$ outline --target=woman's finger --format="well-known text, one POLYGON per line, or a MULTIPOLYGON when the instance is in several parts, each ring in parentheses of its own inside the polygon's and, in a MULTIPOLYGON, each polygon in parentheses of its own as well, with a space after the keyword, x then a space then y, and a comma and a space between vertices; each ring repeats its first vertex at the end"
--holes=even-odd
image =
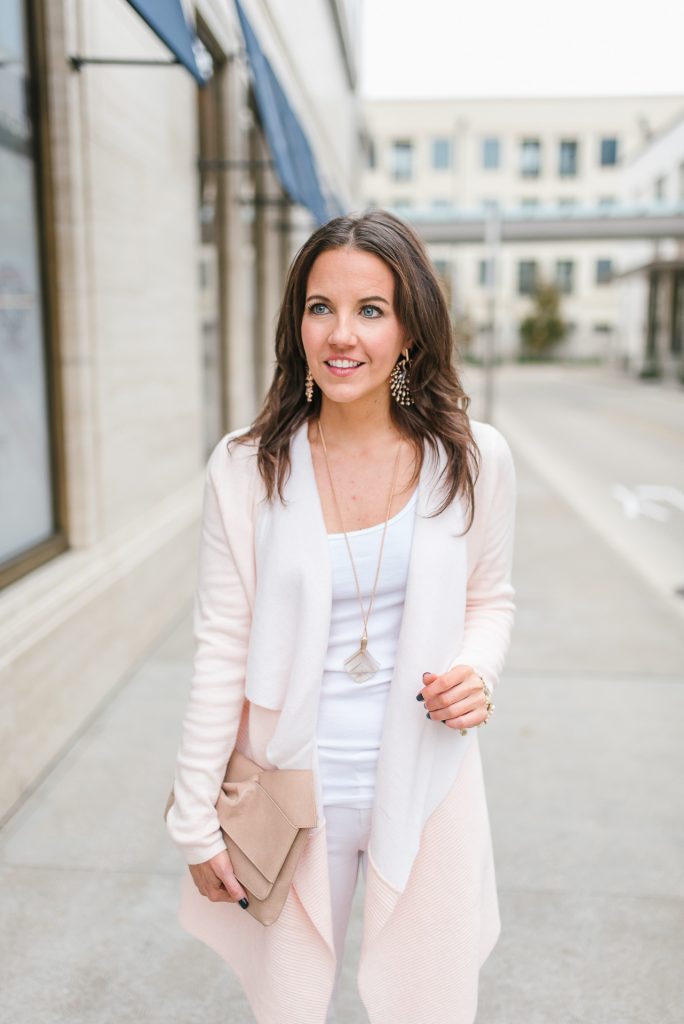
POLYGON ((467 714, 451 718, 447 718, 443 719, 445 725, 451 728, 458 729, 468 729, 480 725, 488 717, 486 709, 468 712, 467 714))
POLYGON ((463 696, 463 691, 459 686, 453 688, 426 702, 425 706, 431 719, 444 719, 463 715, 468 712, 481 709, 486 716, 486 700, 481 686, 479 691, 463 696))

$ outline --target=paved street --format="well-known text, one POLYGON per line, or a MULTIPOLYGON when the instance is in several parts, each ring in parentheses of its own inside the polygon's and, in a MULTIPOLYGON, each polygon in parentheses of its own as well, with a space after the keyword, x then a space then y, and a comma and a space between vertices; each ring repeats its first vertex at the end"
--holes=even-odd
MULTIPOLYGON (((684 615, 684 389, 644 382, 640 384, 593 367, 574 369, 571 374, 561 368, 527 366, 508 367, 495 377, 493 420, 529 462, 628 564, 684 615)), ((470 389, 477 395, 482 374, 476 374, 470 389)))
MULTIPOLYGON (((518 475, 518 504, 514 577, 518 607, 513 643, 497 697, 495 719, 481 735, 503 921, 502 938, 482 970, 477 1024, 681 1024, 684 1001, 684 817, 681 812, 684 703, 684 596, 684 511, 676 507, 676 491, 684 492, 684 390, 613 378, 603 370, 515 366, 499 371, 493 420, 512 444, 518 475), (652 496, 637 489, 646 484, 675 489, 652 496)), ((3 912, 0 936, 0 985, 3 1024, 179 1024, 247 1024, 253 1020, 239 986, 216 956, 180 930, 175 918, 181 861, 161 821, 188 687, 192 654, 190 603, 174 627, 120 687, 0 833, 0 881, 3 912)), ((355 988, 363 893, 359 884, 349 936, 339 1017, 346 1024, 366 1022, 355 988)), ((479 419, 482 373, 469 367, 465 384, 474 397, 471 413, 479 419)))

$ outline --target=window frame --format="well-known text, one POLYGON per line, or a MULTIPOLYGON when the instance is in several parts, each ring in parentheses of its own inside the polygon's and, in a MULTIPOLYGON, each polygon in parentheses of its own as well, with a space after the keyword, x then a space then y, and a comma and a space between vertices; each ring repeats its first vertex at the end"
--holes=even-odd
POLYGON ((619 160, 619 141, 617 136, 601 136, 599 143, 599 167, 614 167, 618 166, 619 160), (605 149, 604 148, 607 143, 613 143, 614 147, 614 159, 611 161, 606 161, 604 158, 605 149))
POLYGON ((452 168, 454 160, 454 151, 453 140, 447 136, 434 136, 431 141, 431 170, 439 172, 447 171, 452 168), (446 146, 446 163, 438 162, 437 158, 438 146, 446 146))
POLYGON ((518 259, 517 268, 517 294, 520 296, 525 296, 529 297, 534 295, 539 278, 539 264, 537 260, 518 259), (529 288, 523 288, 523 266, 530 266, 533 268, 532 273, 532 280, 529 288))
POLYGON ((603 287, 612 283, 614 259, 606 257, 602 258, 596 258, 594 280, 596 286, 603 287), (601 268, 602 264, 608 264, 608 270, 606 274, 602 273, 601 268))
POLYGON ((519 160, 519 175, 523 178, 539 178, 542 173, 542 143, 539 137, 524 137, 520 139, 519 160), (532 147, 533 145, 536 149, 537 159, 535 169, 530 169, 526 168, 524 155, 526 151, 526 147, 532 147))
POLYGON ((565 179, 578 177, 579 173, 579 143, 577 139, 565 138, 560 138, 558 145, 558 177, 565 179), (569 152, 567 147, 574 147, 569 150, 573 154, 573 158, 568 167, 564 165, 564 153, 569 152))
POLYGON ((483 136, 481 142, 481 168, 484 170, 499 170, 501 167, 501 152, 502 154, 501 140, 499 136, 483 136), (496 159, 495 163, 487 163, 487 148, 488 144, 495 144, 496 150, 496 159))
POLYGON ((392 181, 399 182, 408 182, 414 180, 415 172, 414 162, 415 158, 415 145, 412 139, 400 138, 395 138, 390 141, 389 148, 389 176, 392 181), (401 147, 410 154, 409 163, 409 174, 397 173, 397 168, 395 162, 395 154, 401 147))
POLYGON ((561 295, 571 295, 575 293, 576 275, 576 261, 571 259, 560 259, 556 260, 555 271, 555 283, 561 295), (569 286, 566 287, 565 281, 562 277, 560 271, 561 267, 570 267, 569 278, 569 286))

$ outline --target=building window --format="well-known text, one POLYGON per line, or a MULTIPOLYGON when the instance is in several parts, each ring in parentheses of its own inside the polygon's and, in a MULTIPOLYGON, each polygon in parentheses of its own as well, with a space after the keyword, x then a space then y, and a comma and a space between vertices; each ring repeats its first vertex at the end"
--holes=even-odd
POLYGON ((406 212, 411 210, 413 206, 412 200, 407 198, 399 197, 394 200, 391 205, 393 209, 399 212, 406 212))
POLYGON ((602 208, 612 207, 616 205, 617 201, 617 197, 610 195, 606 196, 602 196, 598 198, 598 206, 602 208))
POLYGON ((376 169, 376 148, 374 139, 370 137, 366 137, 366 161, 367 169, 372 170, 376 169))
POLYGON ((558 200, 559 207, 569 208, 573 207, 577 205, 577 199, 574 197, 560 197, 558 200))
POLYGON ((539 140, 535 139, 525 139, 521 141, 520 154, 520 174, 524 177, 535 177, 539 176, 541 169, 541 145, 539 140))
POLYGON ((452 163, 452 143, 450 139, 446 138, 434 138, 432 144, 432 163, 433 169, 438 170, 450 169, 452 163))
POLYGON ((26 12, 31 5, 21 0, 5 0, 0 18, 0 294, 0 403, 4 411, 0 452, 0 583, 9 583, 67 546, 57 518, 59 481, 53 476, 53 439, 56 433, 46 361, 51 345, 44 300, 47 263, 41 202, 44 154, 40 146, 41 111, 34 108, 36 70, 26 12))
POLYGON ((595 280, 597 285, 603 285, 611 282, 613 273, 613 261, 610 259, 598 259, 596 262, 596 271, 595 280))
POLYGON ((654 183, 654 197, 656 201, 663 201, 666 197, 666 180, 665 176, 659 176, 654 183))
POLYGON ((679 184, 678 188, 679 194, 679 200, 684 202, 684 160, 679 165, 679 184))
POLYGON ((483 287, 488 287, 491 282, 492 263, 491 259, 482 259, 478 261, 478 284, 483 287))
POLYGON ((559 175, 562 177, 576 177, 578 170, 578 145, 576 141, 572 140, 561 140, 559 150, 559 175))
POLYGON ((537 277, 537 262, 524 260, 518 262, 518 293, 522 295, 530 295, 534 294, 537 277))
POLYGON ((571 294, 574 289, 574 261, 556 261, 556 284, 561 293, 566 294, 571 294))
POLYGON ((413 144, 409 141, 395 141, 391 143, 390 152, 390 173, 393 179, 407 181, 412 179, 413 175, 413 144))
POLYGON ((495 137, 485 137, 482 142, 482 167, 485 169, 498 169, 500 166, 500 140, 495 137))
POLYGON ((521 208, 530 209, 535 208, 539 206, 539 199, 536 197, 523 197, 520 201, 521 208))
POLYGON ((490 212, 495 212, 499 210, 500 204, 498 199, 490 197, 486 197, 481 200, 481 207, 483 211, 490 212))
POLYGON ((437 258, 432 261, 437 276, 442 286, 444 296, 448 304, 451 305, 452 287, 452 269, 450 260, 442 258, 437 258))
POLYGON ((618 161, 618 142, 617 138, 611 137, 606 137, 601 139, 600 146, 600 166, 615 166, 618 161))
POLYGON ((605 322, 596 322, 593 326, 594 333, 599 334, 611 334, 613 331, 613 325, 609 323, 605 322))

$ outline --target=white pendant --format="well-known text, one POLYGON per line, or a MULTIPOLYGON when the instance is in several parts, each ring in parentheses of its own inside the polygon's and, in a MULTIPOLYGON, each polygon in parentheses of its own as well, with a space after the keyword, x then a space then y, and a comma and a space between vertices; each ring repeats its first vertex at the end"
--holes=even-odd
POLYGON ((360 648, 344 661, 344 666, 349 675, 357 682, 361 683, 374 676, 380 667, 380 665, 372 656, 366 648, 367 640, 363 637, 360 648))

